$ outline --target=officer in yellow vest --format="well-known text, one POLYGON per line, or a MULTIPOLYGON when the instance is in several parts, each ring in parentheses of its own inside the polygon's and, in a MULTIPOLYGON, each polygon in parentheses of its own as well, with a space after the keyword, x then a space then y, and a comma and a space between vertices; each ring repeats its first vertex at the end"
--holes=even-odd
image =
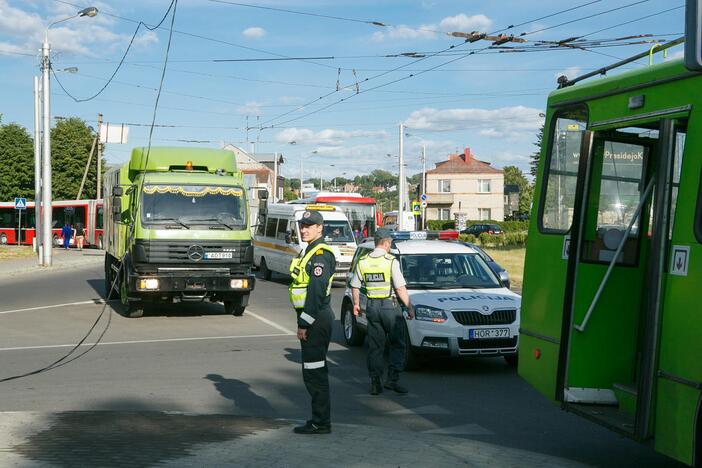
POLYGON ((405 321, 397 300, 397 296, 408 309, 407 317, 410 321, 414 316, 414 311, 406 288, 406 284, 398 260, 389 253, 392 242, 390 231, 381 227, 374 234, 375 248, 371 253, 359 259, 351 283, 355 315, 360 314, 360 288, 365 286, 367 299, 366 312, 368 323, 368 366, 371 382, 370 394, 376 395, 382 392, 381 380, 385 366, 384 353, 386 338, 389 338, 390 348, 387 378, 384 387, 401 394, 408 393, 407 389, 399 384, 399 375, 403 368, 405 349, 405 321))
POLYGON ((331 432, 329 383, 326 357, 330 341, 334 317, 330 303, 331 287, 336 264, 335 256, 331 248, 323 242, 322 236, 323 228, 323 218, 319 212, 309 210, 304 212, 299 224, 300 234, 302 241, 308 243, 307 248, 291 263, 290 270, 292 281, 289 290, 290 300, 298 316, 298 328, 297 335, 301 343, 303 381, 311 397, 312 417, 305 425, 293 428, 295 433, 304 434, 327 434, 331 432))

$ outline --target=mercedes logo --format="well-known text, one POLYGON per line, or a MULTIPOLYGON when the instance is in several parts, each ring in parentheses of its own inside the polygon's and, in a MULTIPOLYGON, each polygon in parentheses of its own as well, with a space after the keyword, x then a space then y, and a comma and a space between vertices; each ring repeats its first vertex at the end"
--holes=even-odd
POLYGON ((188 248, 187 254, 189 259, 196 262, 201 260, 204 256, 204 250, 202 246, 198 245, 193 245, 188 248))

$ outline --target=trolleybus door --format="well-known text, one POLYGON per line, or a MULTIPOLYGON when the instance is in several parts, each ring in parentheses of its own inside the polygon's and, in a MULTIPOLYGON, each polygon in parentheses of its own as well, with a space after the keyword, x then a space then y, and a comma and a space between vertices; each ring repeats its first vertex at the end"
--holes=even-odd
POLYGON ((587 177, 578 194, 572 231, 574 247, 571 251, 568 276, 569 289, 564 306, 570 325, 563 335, 567 344, 561 351, 559 366, 561 396, 566 407, 605 424, 616 430, 643 438, 650 434, 650 406, 658 324, 657 305, 659 300, 662 271, 658 268, 668 234, 667 213, 670 199, 671 150, 674 126, 670 119, 644 126, 623 128, 595 133, 586 169, 587 177))

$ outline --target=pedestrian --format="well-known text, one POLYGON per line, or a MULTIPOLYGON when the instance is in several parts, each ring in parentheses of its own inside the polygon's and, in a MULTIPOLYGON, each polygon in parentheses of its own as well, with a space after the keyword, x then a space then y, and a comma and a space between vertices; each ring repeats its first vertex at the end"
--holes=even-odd
POLYGON ((66 222, 62 228, 63 244, 64 249, 69 250, 70 240, 73 234, 73 230, 69 222, 66 222))
POLYGON ((366 222, 362 230, 362 234, 364 239, 368 238, 369 232, 369 224, 370 223, 366 222))
POLYGON ((405 337, 405 320, 397 301, 398 297, 407 308, 407 320, 414 319, 414 310, 407 292, 406 285, 398 260, 389 252, 392 244, 391 232, 385 228, 380 228, 374 234, 375 250, 359 259, 351 281, 354 315, 358 316, 360 312, 360 289, 365 286, 367 299, 366 307, 368 346, 369 347, 367 361, 371 384, 370 393, 375 396, 383 391, 382 378, 386 364, 384 355, 386 339, 389 341, 388 369, 384 387, 404 395, 408 390, 399 383, 400 373, 403 369, 406 342, 405 337))
POLYGON ((335 256, 332 249, 323 242, 323 217, 318 211, 305 211, 299 223, 299 230, 302 241, 308 244, 306 249, 291 263, 290 270, 292 281, 289 290, 290 300, 296 311, 298 325, 297 336, 301 344, 302 368, 303 380, 311 399, 312 418, 303 425, 294 428, 294 432, 300 434, 327 434, 331 432, 330 411, 330 395, 326 357, 330 341, 334 316, 330 304, 333 276, 336 266, 335 256))
POLYGON ((82 251, 84 243, 84 232, 85 234, 83 223, 79 222, 76 223, 75 228, 75 234, 76 244, 79 251, 82 251))

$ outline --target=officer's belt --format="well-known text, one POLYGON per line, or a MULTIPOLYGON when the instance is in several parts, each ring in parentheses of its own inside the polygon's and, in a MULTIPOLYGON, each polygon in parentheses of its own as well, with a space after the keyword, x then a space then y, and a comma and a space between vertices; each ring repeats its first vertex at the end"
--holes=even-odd
POLYGON ((368 304, 372 304, 375 306, 379 306, 394 307, 398 306, 397 300, 393 297, 392 296, 388 298, 367 298, 368 304))

